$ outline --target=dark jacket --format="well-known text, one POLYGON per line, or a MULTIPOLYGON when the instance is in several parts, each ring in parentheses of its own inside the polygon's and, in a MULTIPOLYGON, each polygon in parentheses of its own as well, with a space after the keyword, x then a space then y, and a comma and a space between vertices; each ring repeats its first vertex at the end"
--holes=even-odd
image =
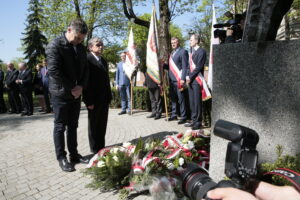
POLYGON ((8 90, 13 89, 17 89, 18 87, 16 83, 15 82, 18 77, 19 73, 19 71, 15 69, 11 70, 12 71, 8 70, 5 77, 5 83, 7 86, 7 88, 8 90))
MULTIPOLYGON (((174 50, 171 54, 173 60, 176 65, 181 72, 181 80, 185 80, 186 77, 189 64, 188 61, 188 51, 181 47, 178 47, 174 56, 172 56, 174 50)), ((169 70, 169 77, 172 82, 177 82, 177 80, 175 76, 172 72, 173 71, 169 70)))
POLYGON ((73 44, 69 43, 64 34, 56 38, 48 44, 46 50, 49 78, 49 90, 51 95, 61 97, 67 100, 73 100, 74 98, 72 95, 71 91, 75 86, 79 85, 84 88, 86 86, 88 78, 88 72, 86 54, 86 48, 81 44, 76 45, 76 53, 73 44))
POLYGON ((192 59, 195 65, 195 68, 192 73, 190 70, 190 65, 189 68, 188 73, 189 79, 190 77, 191 84, 198 84, 196 80, 195 79, 201 72, 203 76, 205 61, 206 63, 206 51, 204 49, 199 47, 193 54, 192 57, 192 59))
POLYGON ((25 69, 22 73, 20 70, 18 77, 19 80, 22 80, 22 83, 18 83, 20 91, 25 92, 32 90, 32 83, 33 79, 32 72, 30 69, 25 69))
POLYGON ((97 60, 93 54, 89 53, 87 56, 89 72, 89 75, 87 87, 83 90, 83 100, 87 106, 92 105, 107 104, 107 106, 110 102, 112 98, 110 83, 108 71, 108 66, 106 61, 101 57, 99 61, 97 60))

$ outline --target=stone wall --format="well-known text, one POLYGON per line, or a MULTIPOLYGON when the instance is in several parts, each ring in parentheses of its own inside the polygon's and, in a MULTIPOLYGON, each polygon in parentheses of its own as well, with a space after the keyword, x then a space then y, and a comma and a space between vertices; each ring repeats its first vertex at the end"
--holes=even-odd
MULTIPOLYGON (((214 46, 213 99, 212 121, 213 126, 217 119, 227 120, 254 129, 260 135, 260 140, 257 147, 259 152, 260 162, 265 161, 274 161, 276 158, 276 145, 280 144, 284 146, 284 153, 293 154, 300 152, 300 45, 300 40, 283 41, 256 43, 225 44, 214 46)), ((212 135, 211 142, 211 151, 210 176, 216 180, 221 180, 224 176, 224 168, 226 148, 228 141, 212 135)))

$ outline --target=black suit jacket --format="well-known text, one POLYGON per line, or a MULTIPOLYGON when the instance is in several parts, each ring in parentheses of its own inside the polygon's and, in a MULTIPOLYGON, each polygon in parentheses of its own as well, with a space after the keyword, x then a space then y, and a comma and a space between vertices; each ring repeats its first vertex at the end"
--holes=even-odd
MULTIPOLYGON (((178 47, 178 49, 173 57, 172 57, 174 62, 180 71, 182 69, 181 80, 185 80, 186 78, 188 67, 189 66, 188 59, 188 54, 187 50, 183 49, 182 47, 178 47)), ((169 77, 172 82, 177 82, 177 80, 174 74, 173 74, 171 70, 169 70, 169 77)), ((173 54, 169 55, 172 56, 172 55, 173 54)))
POLYGON ((193 54, 192 57, 192 59, 195 65, 195 68, 193 72, 190 71, 190 69, 189 67, 188 73, 189 79, 190 77, 191 84, 198 84, 196 80, 195 79, 201 72, 203 76, 205 61, 206 63, 206 51, 202 48, 199 47, 193 54))
POLYGON ((83 94, 83 100, 87 106, 92 105, 107 104, 107 106, 110 102, 112 98, 110 83, 108 71, 108 66, 106 61, 101 56, 100 61, 97 61, 97 60, 93 54, 89 53, 87 56, 89 72, 89 75, 87 87, 84 89, 83 94))
POLYGON ((18 87, 16 83, 15 82, 18 77, 19 73, 19 71, 15 69, 11 70, 13 71, 8 70, 5 77, 5 81, 4 81, 8 88, 6 89, 17 89, 18 87))
POLYGON ((32 90, 32 71, 29 69, 25 69, 25 71, 23 72, 19 72, 18 79, 23 81, 21 82, 23 83, 18 83, 20 90, 21 91, 22 91, 26 92, 32 90))
POLYGON ((49 76, 49 90, 52 95, 64 98, 66 100, 73 100, 74 98, 72 95, 71 91, 75 86, 79 85, 84 88, 86 85, 88 74, 86 54, 86 48, 81 44, 76 45, 76 53, 73 44, 69 43, 64 34, 63 34, 49 43, 46 49, 47 60, 47 64, 49 76))

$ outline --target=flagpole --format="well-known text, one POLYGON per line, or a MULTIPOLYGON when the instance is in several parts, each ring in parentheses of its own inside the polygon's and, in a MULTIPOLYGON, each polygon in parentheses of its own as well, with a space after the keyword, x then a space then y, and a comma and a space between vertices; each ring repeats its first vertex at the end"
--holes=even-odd
POLYGON ((165 88, 165 72, 163 69, 163 77, 162 84, 163 82, 162 86, 164 98, 165 108, 166 117, 166 121, 168 121, 169 117, 168 115, 168 111, 167 98, 165 90, 166 86, 165 88))
POLYGON ((130 93, 131 97, 130 99, 131 101, 131 108, 130 113, 131 111, 131 116, 132 116, 133 102, 133 87, 132 80, 130 80, 131 86, 131 95, 130 93))

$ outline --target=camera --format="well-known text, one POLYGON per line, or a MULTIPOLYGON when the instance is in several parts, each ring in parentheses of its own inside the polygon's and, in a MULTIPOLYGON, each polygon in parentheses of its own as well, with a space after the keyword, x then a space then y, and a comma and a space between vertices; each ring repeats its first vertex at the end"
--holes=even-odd
POLYGON ((226 35, 226 30, 221 30, 220 28, 228 27, 227 28, 227 29, 231 29, 233 32, 232 36, 236 42, 242 39, 243 31, 241 25, 242 20, 246 19, 245 18, 246 12, 242 14, 237 14, 233 15, 232 13, 228 12, 227 11, 224 15, 229 18, 231 18, 225 23, 216 24, 212 27, 217 28, 214 32, 214 37, 220 39, 221 43, 224 43, 227 36, 226 35))
POLYGON ((250 180, 256 176, 257 172, 258 153, 256 150, 256 146, 259 140, 258 134, 253 130, 249 128, 223 120, 218 120, 215 125, 214 130, 215 135, 230 141, 227 146, 225 165, 225 174, 231 180, 223 180, 217 183, 210 178, 206 169, 200 167, 194 163, 188 163, 186 169, 181 172, 180 177, 182 181, 182 190, 186 196, 194 200, 207 199, 206 193, 214 188, 227 187, 231 187, 245 190, 250 180))

